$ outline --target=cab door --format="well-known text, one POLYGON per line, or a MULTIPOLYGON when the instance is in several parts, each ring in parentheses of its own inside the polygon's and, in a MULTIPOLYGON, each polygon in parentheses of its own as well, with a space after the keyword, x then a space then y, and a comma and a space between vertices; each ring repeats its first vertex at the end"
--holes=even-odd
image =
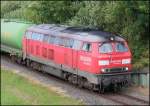
POLYGON ((79 56, 78 65, 79 69, 83 71, 87 71, 90 72, 92 68, 92 44, 88 42, 83 42, 81 49, 79 52, 79 56))

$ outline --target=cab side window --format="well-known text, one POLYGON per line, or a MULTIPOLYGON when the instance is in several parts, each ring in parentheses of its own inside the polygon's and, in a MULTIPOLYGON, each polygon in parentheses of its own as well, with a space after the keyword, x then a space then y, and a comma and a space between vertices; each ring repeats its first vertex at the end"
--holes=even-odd
POLYGON ((83 51, 87 51, 87 52, 91 51, 91 43, 83 43, 82 49, 83 51))
POLYGON ((69 40, 68 38, 67 38, 63 38, 63 46, 65 47, 69 47, 69 43, 70 45, 69 40))
POLYGON ((32 32, 28 31, 26 33, 26 37, 27 39, 31 39, 32 32))
POLYGON ((66 39, 65 38, 61 38, 61 42, 59 42, 60 44, 58 45, 63 46, 65 47, 66 43, 66 39))
POLYGON ((44 35, 39 33, 33 32, 31 36, 28 35, 28 39, 30 39, 38 41, 43 41, 44 35))
POLYGON ((54 44, 59 45, 61 42, 61 38, 60 37, 56 37, 54 43, 54 44))
POLYGON ((32 40, 37 40, 37 33, 33 32, 32 35, 32 40))
POLYGON ((67 38, 63 38, 62 40, 62 44, 64 47, 71 48, 73 47, 74 40, 72 39, 67 38))
POLYGON ((50 36, 48 42, 50 44, 54 44, 55 38, 57 37, 53 36, 50 36))
POLYGON ((73 39, 69 39, 69 43, 68 41, 69 45, 68 44, 69 48, 72 48, 73 46, 74 40, 73 39))
POLYGON ((48 41, 49 36, 48 35, 44 35, 43 42, 47 43, 48 41))

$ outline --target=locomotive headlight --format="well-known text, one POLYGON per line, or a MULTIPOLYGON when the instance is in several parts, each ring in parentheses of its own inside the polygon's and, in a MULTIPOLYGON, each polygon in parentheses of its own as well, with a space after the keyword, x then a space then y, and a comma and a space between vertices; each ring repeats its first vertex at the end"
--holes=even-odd
POLYGON ((102 72, 105 72, 105 69, 101 69, 102 72))
POLYGON ((122 64, 130 64, 131 63, 131 59, 123 59, 122 62, 122 64))
POLYGON ((127 72, 128 68, 128 67, 126 67, 125 69, 127 72))
POLYGON ((109 60, 99 60, 98 63, 100 65, 109 65, 109 60))

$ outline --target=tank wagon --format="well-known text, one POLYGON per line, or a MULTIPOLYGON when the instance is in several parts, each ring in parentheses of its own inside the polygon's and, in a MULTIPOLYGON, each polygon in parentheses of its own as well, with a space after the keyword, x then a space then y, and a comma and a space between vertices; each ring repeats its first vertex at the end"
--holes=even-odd
MULTIPOLYGON (((131 53, 129 48, 125 39, 120 36, 107 32, 91 29, 73 27, 60 25, 46 24, 42 24, 40 25, 34 25, 30 27, 26 27, 28 28, 22 32, 22 42, 20 42, 20 46, 22 44, 21 50, 23 54, 19 62, 25 64, 30 67, 37 70, 41 70, 49 73, 66 80, 74 84, 76 84, 80 87, 85 87, 93 90, 97 90, 103 93, 106 87, 113 86, 116 90, 116 88, 121 87, 126 85, 130 83, 131 63, 131 53)), ((9 46, 10 48, 13 46, 9 46)), ((5 45, 5 41, 4 42, 5 45)))
POLYGON ((32 25, 33 25, 33 24, 25 22, 13 21, 7 20, 9 19, 5 20, 7 19, 2 19, 1 22, 1 50, 4 51, 8 52, 12 54, 22 55, 22 41, 24 34, 25 30, 32 25))

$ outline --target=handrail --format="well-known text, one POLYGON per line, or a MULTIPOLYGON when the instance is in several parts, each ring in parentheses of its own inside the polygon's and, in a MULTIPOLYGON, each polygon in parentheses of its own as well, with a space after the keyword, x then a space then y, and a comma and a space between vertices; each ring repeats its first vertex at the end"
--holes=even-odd
POLYGON ((7 22, 12 22, 21 23, 30 24, 34 24, 31 22, 23 21, 23 20, 11 19, 1 19, 2 21, 7 22))

